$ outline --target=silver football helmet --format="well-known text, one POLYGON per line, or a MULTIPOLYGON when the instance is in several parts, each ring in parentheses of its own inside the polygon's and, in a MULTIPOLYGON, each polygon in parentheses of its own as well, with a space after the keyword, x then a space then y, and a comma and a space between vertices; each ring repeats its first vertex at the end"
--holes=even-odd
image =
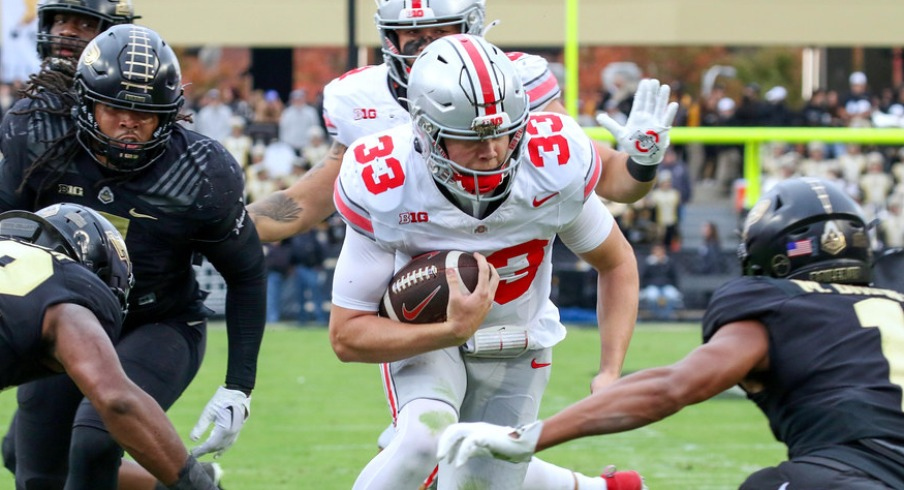
POLYGON ((461 33, 478 35, 482 32, 485 15, 485 0, 375 0, 377 4, 377 11, 375 15, 375 22, 381 37, 384 60, 389 68, 390 77, 402 86, 406 87, 410 68, 409 62, 417 58, 418 52, 405 53, 405 47, 399 45, 396 30, 455 25, 460 27, 461 33))
POLYGON ((455 35, 444 37, 431 43, 418 58, 410 74, 408 92, 408 102, 419 149, 424 156, 434 179, 451 193, 461 208, 469 208, 472 215, 482 214, 488 203, 504 199, 510 191, 511 183, 518 168, 523 133, 529 117, 528 97, 514 65, 504 52, 479 36, 467 35, 455 35), (445 147, 445 139, 466 140, 485 140, 509 135, 509 145, 500 167, 490 171, 471 170, 449 159, 445 147))

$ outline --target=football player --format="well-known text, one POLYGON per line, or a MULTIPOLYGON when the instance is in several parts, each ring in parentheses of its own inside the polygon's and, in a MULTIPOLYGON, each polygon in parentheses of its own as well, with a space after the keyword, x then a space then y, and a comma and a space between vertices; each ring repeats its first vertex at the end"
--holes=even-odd
MULTIPOLYGON (((355 69, 334 80, 323 89, 323 116, 332 139, 332 144, 328 155, 291 187, 249 205, 249 212, 263 241, 277 241, 310 229, 334 212, 331 192, 346 150, 356 138, 407 123, 409 118, 406 98, 409 72, 416 56, 429 42, 447 35, 462 33, 481 35, 484 30, 485 0, 377 0, 378 6, 375 19, 381 39, 384 63, 355 69)), ((634 202, 650 190, 659 164, 669 144, 668 132, 677 110, 677 103, 668 104, 669 88, 650 78, 640 83, 627 123, 623 126, 610 119, 604 119, 604 125, 616 136, 621 152, 595 142, 603 164, 596 192, 606 198, 621 202, 634 202)), ((542 57, 514 52, 507 55, 513 60, 530 100, 530 109, 568 114, 559 98, 560 92, 557 80, 542 57)), ((606 373, 606 382, 616 379, 619 373, 606 373)))
POLYGON ((140 463, 172 489, 215 489, 213 482, 199 467, 197 460, 188 454, 173 426, 157 403, 126 377, 111 341, 119 338, 132 280, 132 267, 123 238, 110 222, 87 207, 71 204, 57 204, 35 212, 11 211, 0 214, 0 299, 0 389, 63 372, 95 408, 115 439, 140 463))
MULTIPOLYGON (((253 226, 246 223, 241 169, 220 143, 176 125, 183 102, 180 66, 173 50, 152 30, 130 24, 114 26, 90 42, 81 55, 71 92, 48 83, 36 96, 39 103, 24 113, 15 114, 2 137, 6 146, 0 166, 0 209, 34 209, 62 201, 76 202, 102 212, 120 229, 131 252, 136 278, 120 342, 115 346, 127 374, 165 409, 174 403, 198 371, 204 352, 208 315, 192 266, 196 252, 205 256, 223 276, 227 285, 229 357, 224 386, 217 389, 190 436, 197 440, 212 423, 215 429, 192 454, 221 453, 234 442, 249 413, 265 316, 265 272, 262 247, 253 226), (34 142, 43 142, 44 152, 33 154, 34 142)), ((63 380, 33 382, 20 387, 16 427, 17 481, 66 479, 66 460, 69 474, 66 489, 84 488, 75 482, 92 481, 91 489, 116 488, 116 473, 122 453, 93 408, 63 380)))
MULTIPOLYGON (((386 394, 396 422, 396 435, 359 475, 354 489, 416 488, 436 467, 436 444, 442 428, 455 421, 535 420, 550 371, 553 346, 566 335, 550 298, 552 244, 556 236, 598 271, 601 348, 599 371, 620 371, 637 313, 638 275, 634 253, 604 205, 592 194, 603 167, 595 146, 573 119, 554 113, 530 113, 527 92, 510 57, 477 35, 452 35, 433 41, 420 55, 408 75, 407 94, 412 123, 357 139, 345 154, 335 192, 335 206, 349 226, 335 271, 330 327, 331 344, 342 361, 381 363, 386 394), (474 252, 480 263, 480 281, 472 295, 452 294, 446 322, 423 325, 402 324, 376 315, 384 287, 404 260, 428 251, 452 248, 474 252), (360 274, 361 263, 369 264, 368 274, 360 274), (400 219, 417 213, 418 220, 400 219)), ((448 467, 439 466, 438 488, 453 488, 477 480, 488 489, 522 485, 528 465, 488 463, 450 472, 448 467)), ((623 472, 609 481, 630 479, 623 488, 640 489, 640 477, 623 472)), ((568 489, 576 484, 569 473, 568 489)), ((607 485, 597 477, 597 489, 607 485)))
POLYGON ((844 192, 824 179, 794 178, 778 184, 757 202, 746 218, 739 255, 744 276, 730 281, 715 292, 703 320, 703 344, 674 365, 635 372, 551 417, 516 429, 480 424, 453 425, 441 436, 440 455, 459 463, 488 454, 511 461, 524 461, 533 453, 579 437, 619 432, 641 427, 670 416, 686 406, 711 398, 738 384, 767 417, 775 437, 788 446, 789 461, 753 472, 739 488, 743 489, 810 489, 831 490, 904 488, 904 416, 902 398, 904 379, 904 295, 897 291, 870 287, 872 260, 867 228, 861 208, 844 192))

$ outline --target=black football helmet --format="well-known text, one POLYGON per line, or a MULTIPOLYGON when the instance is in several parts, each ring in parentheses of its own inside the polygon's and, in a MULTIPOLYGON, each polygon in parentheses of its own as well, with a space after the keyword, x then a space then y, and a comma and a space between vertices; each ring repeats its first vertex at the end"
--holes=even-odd
POLYGON ((78 101, 72 112, 77 126, 77 138, 84 148, 97 160, 100 155, 106 159, 105 166, 119 172, 134 172, 144 169, 162 155, 184 100, 179 61, 170 46, 154 30, 132 24, 113 26, 90 42, 80 57, 75 76, 75 85, 78 101), (158 114, 159 122, 149 141, 142 143, 117 140, 106 135, 101 131, 95 119, 95 107, 98 102, 119 109, 158 114))
POLYGON ((53 55, 55 46, 63 45, 77 52, 74 58, 78 58, 88 41, 71 37, 52 35, 50 31, 53 25, 55 14, 70 14, 87 16, 98 20, 98 34, 114 25, 131 23, 140 17, 134 15, 134 11, 131 0, 43 0, 37 8, 38 22, 37 49, 40 57, 44 59, 53 55))
POLYGON ((35 244, 65 255, 80 263, 93 272, 110 288, 119 300, 123 311, 126 311, 128 295, 133 283, 132 266, 124 240, 119 231, 105 218, 90 208, 72 203, 62 203, 49 206, 35 212, 11 211, 0 213, 0 236, 35 244))
POLYGON ((828 181, 811 178, 793 178, 781 182, 764 195, 748 213, 742 232, 742 239, 739 249, 739 257, 744 275, 809 280, 826 283, 871 284, 872 252, 865 219, 859 205, 843 191, 828 181))

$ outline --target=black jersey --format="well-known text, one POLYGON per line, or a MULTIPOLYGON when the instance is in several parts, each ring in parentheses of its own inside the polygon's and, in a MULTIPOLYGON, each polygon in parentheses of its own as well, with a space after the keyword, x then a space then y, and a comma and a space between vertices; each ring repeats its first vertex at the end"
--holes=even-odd
POLYGON ((902 394, 904 373, 904 295, 890 290, 857 286, 755 277, 741 277, 727 283, 715 292, 703 320, 703 339, 708 342, 721 326, 740 320, 757 320, 767 327, 769 338, 769 369, 755 378, 763 388, 747 394, 766 415, 776 438, 788 445, 789 456, 820 455, 851 463, 872 474, 887 479, 889 470, 904 486, 904 465, 882 468, 889 461, 860 446, 860 441, 874 439, 904 441, 904 400, 902 394))
MULTIPOLYGON (((23 115, 10 114, 1 126, 4 152, 0 168, 0 211, 12 209, 36 210, 54 203, 69 202, 87 206, 101 213, 115 225, 124 237, 132 261, 135 280, 129 299, 129 312, 124 325, 125 330, 162 320, 200 321, 210 313, 203 303, 204 294, 196 281, 192 264, 195 252, 202 253, 223 276, 227 286, 227 314, 231 351, 240 355, 230 357, 227 382, 250 388, 254 386, 256 360, 265 321, 264 267, 262 247, 252 224, 246 217, 243 174, 235 160, 217 141, 175 125, 164 152, 149 168, 140 172, 121 174, 106 170, 74 141, 62 142, 75 145, 65 157, 28 172, 37 155, 54 146, 49 143, 61 135, 72 134, 72 120, 68 117, 39 111, 23 115), (27 176, 24 188, 18 191, 20 184, 27 176)), ((55 107, 54 98, 48 97, 28 104, 55 107)))
POLYGON ((48 358, 47 346, 42 339, 42 326, 45 312, 49 307, 59 304, 76 304, 91 310, 112 341, 116 341, 120 333, 122 318, 122 311, 118 300, 108 287, 91 271, 66 256, 32 245, 0 238, 0 388, 4 388, 54 373, 40 361, 48 358))

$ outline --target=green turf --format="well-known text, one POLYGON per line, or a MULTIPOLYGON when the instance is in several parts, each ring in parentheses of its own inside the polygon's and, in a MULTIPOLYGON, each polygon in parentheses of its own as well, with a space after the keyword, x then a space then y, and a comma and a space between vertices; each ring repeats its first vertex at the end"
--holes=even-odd
MULTIPOLYGON (((227 490, 349 489, 360 470, 376 452, 376 439, 390 419, 384 402, 377 365, 341 364, 331 351, 325 328, 281 328, 277 326, 268 329, 261 354, 257 388, 253 396, 252 415, 236 445, 219 460, 227 471, 223 482, 227 490)), ((784 457, 784 448, 772 439, 765 419, 750 402, 731 394, 686 409, 672 418, 629 433, 581 439, 541 453, 542 458, 593 475, 609 464, 640 470, 652 489, 687 489, 710 490, 736 488, 747 474, 762 466, 775 464, 784 457)), ((572 328, 567 339, 555 350, 553 376, 544 400, 542 415, 548 415, 586 395, 598 358, 598 337, 594 329, 572 328)), ((638 327, 626 361, 626 372, 677 360, 699 343, 699 328, 679 325, 661 326, 646 324, 638 327)), ((206 360, 197 379, 169 413, 180 433, 187 436, 203 406, 221 381, 225 370, 226 336, 221 324, 212 325, 206 360)), ((0 424, 8 420, 16 399, 11 390, 0 396, 0 424)), ((13 488, 11 474, 0 470, 0 488, 13 488)))

